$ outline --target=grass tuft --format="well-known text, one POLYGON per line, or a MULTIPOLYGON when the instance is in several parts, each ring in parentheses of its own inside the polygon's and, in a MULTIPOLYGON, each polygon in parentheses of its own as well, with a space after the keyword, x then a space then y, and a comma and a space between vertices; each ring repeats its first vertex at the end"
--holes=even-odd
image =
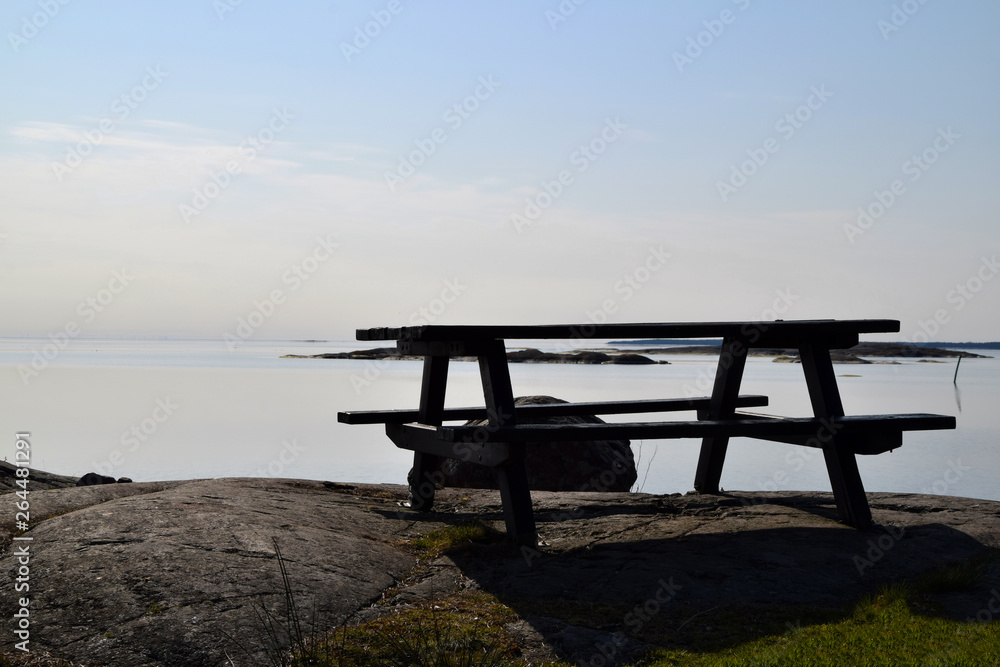
MULTIPOLYGON (((512 611, 485 595, 456 597, 407 609, 395 610, 367 623, 339 628, 323 649, 333 660, 326 664, 341 667, 369 666, 376 667, 404 665, 444 667, 496 667, 520 663, 516 642, 504 626, 517 618, 512 611)), ((298 664, 319 664, 303 662, 298 664)))
POLYGON ((429 556, 435 556, 447 553, 503 544, 508 544, 505 535, 482 520, 476 519, 435 530, 413 540, 409 544, 429 556))
POLYGON ((968 591, 973 590, 984 584, 987 569, 990 564, 1000 560, 1000 550, 993 550, 977 558, 961 562, 951 563, 922 574, 914 582, 914 586, 919 592, 933 594, 968 591))

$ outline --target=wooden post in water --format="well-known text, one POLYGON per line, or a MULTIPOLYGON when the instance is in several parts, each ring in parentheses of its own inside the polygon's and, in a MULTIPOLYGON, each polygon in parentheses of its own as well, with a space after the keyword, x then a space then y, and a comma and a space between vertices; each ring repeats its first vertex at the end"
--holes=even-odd
POLYGON ((955 372, 953 380, 953 384, 957 384, 957 377, 962 357, 962 355, 960 352, 956 366, 955 372))

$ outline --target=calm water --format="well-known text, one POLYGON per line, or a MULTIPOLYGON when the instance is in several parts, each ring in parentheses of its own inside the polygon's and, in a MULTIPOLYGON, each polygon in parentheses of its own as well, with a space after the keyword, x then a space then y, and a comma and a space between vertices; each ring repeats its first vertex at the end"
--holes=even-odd
MULTIPOLYGON (((379 426, 345 426, 336 421, 337 410, 416 407, 420 373, 420 362, 280 359, 284 353, 311 354, 364 347, 354 341, 324 342, 250 341, 231 354, 221 341, 182 340, 162 341, 75 340, 25 385, 17 366, 30 367, 34 353, 47 342, 40 339, 0 339, 0 444, 0 456, 12 461, 15 431, 32 432, 34 467, 76 476, 93 470, 138 481, 230 476, 273 476, 345 481, 403 483, 411 455, 392 446, 379 426)), ((903 360, 897 365, 837 365, 847 413, 931 412, 958 416, 958 430, 904 434, 904 446, 891 453, 858 458, 867 490, 933 493, 1000 500, 1000 412, 1000 359, 963 360, 957 389, 952 384, 955 362, 931 363, 903 360)), ((516 395, 547 394, 574 401, 684 396, 692 387, 703 395, 714 370, 714 357, 666 355, 671 365, 635 366, 513 365, 511 371, 516 395)), ((746 490, 830 490, 819 450, 740 439, 732 441, 722 482, 724 488, 746 490)), ((697 440, 633 442, 643 491, 658 493, 690 491, 698 452, 697 440)), ((769 395, 774 414, 809 416, 810 412, 800 365, 750 359, 742 392, 769 395)), ((476 364, 454 363, 450 378, 448 405, 475 405, 483 403, 476 364)))

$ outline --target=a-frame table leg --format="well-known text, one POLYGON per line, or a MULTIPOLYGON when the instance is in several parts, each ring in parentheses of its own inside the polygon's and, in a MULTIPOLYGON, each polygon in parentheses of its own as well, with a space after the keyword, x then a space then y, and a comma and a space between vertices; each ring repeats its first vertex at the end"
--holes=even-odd
MULTIPOLYGON (((449 361, 449 356, 427 355, 424 359, 419 411, 419 423, 431 425, 441 425, 443 416, 449 361)), ((440 456, 418 452, 414 453, 413 467, 409 484, 409 504, 411 508, 423 511, 430 511, 433 505, 436 485, 440 480, 440 456)))
MULTIPOLYGON (((845 438, 834 433, 823 446, 823 452, 835 499, 841 519, 847 524, 860 529, 869 527, 872 522, 870 509, 851 444, 845 438)), ((800 356, 815 417, 826 418, 845 415, 831 359, 829 348, 811 344, 800 345, 800 356)))
MULTIPOLYGON (((723 341, 707 418, 716 420, 732 417, 735 410, 749 347, 738 337, 728 337, 723 341)), ((705 437, 702 443, 694 485, 696 490, 701 493, 718 493, 723 468, 728 447, 729 437, 705 437)))
MULTIPOLYGON (((532 510, 530 492, 525 466, 525 443, 510 443, 508 460, 495 467, 504 513, 507 534, 509 538, 519 544, 533 547, 537 546, 537 532, 532 510)), ((506 356, 505 346, 503 340, 493 340, 487 344, 478 357, 490 426, 511 426, 516 424, 513 393, 506 356)))

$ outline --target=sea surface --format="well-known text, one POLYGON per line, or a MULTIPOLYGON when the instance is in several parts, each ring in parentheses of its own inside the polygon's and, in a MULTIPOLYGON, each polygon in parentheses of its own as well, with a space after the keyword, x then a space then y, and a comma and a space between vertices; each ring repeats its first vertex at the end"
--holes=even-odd
MULTIPOLYGON (((247 341, 231 352, 222 340, 139 340, 75 339, 59 350, 46 339, 0 337, 0 456, 12 462, 16 431, 31 432, 33 467, 74 477, 90 471, 140 481, 245 476, 306 478, 319 480, 404 483, 412 455, 393 446, 379 426, 350 426, 337 423, 337 411, 417 407, 421 362, 300 359, 282 359, 282 355, 346 351, 366 346, 354 341, 247 341)), ((835 366, 847 414, 922 412, 956 415, 957 430, 905 433, 903 446, 890 453, 858 457, 866 490, 926 493, 1000 500, 1000 359, 963 359, 954 385, 955 359, 939 362, 899 359, 893 364, 835 366)), ((512 364, 511 373, 516 395, 545 394, 573 401, 585 401, 675 397, 710 392, 716 357, 665 354, 668 365, 627 366, 607 365, 512 364)), ((732 440, 721 485, 730 490, 830 490, 821 452, 807 448, 745 439, 732 440)), ((655 493, 685 492, 692 489, 699 444, 696 440, 633 441, 640 476, 635 489, 655 493)), ((791 416, 811 415, 800 365, 750 358, 741 392, 770 396, 769 412, 791 416)), ((484 402, 476 363, 452 363, 447 401, 450 406, 480 405, 484 402)), ((518 341, 519 345, 551 349, 551 343, 518 341)), ((636 416, 608 417, 622 422, 636 416)))

